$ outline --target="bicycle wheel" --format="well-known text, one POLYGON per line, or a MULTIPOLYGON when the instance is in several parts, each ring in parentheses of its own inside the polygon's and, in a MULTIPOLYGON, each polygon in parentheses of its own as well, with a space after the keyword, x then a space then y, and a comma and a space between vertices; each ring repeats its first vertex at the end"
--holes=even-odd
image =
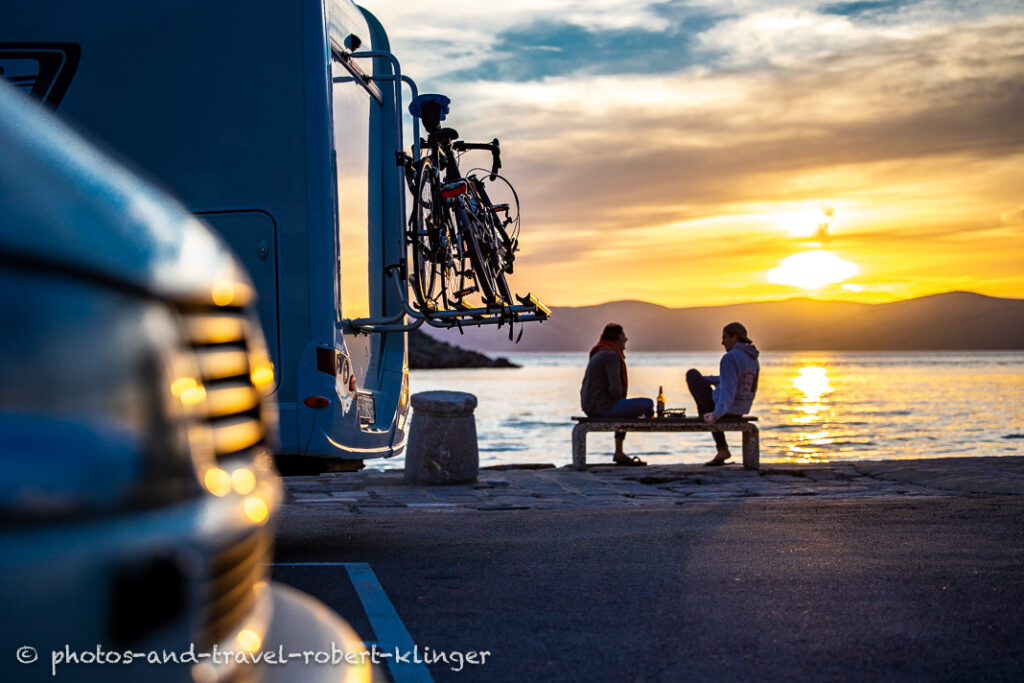
POLYGON ((444 299, 443 261, 446 257, 447 251, 443 244, 445 236, 450 233, 446 225, 450 218, 439 193, 439 173, 428 160, 423 160, 416 180, 413 210, 407 235, 411 254, 410 284, 415 298, 421 310, 437 310, 444 299))
POLYGON ((494 272, 491 266, 490 259, 486 258, 481 243, 483 230, 486 226, 481 225, 478 217, 464 207, 460 207, 455 210, 460 233, 463 237, 464 246, 473 271, 476 285, 485 305, 492 305, 498 302, 495 296, 496 285, 494 272))
POLYGON ((503 269, 499 268, 496 272, 495 277, 498 292, 505 304, 509 306, 515 305, 512 293, 507 282, 505 272, 503 269))
POLYGON ((511 306, 515 304, 506 277, 506 263, 507 255, 498 218, 484 205, 484 213, 481 219, 487 238, 482 246, 485 258, 488 259, 496 287, 496 291, 505 305, 511 306))
MULTIPOLYGON (((446 308, 450 309, 458 307, 463 303, 464 298, 476 290, 475 286, 471 286, 468 281, 472 276, 471 266, 467 266, 467 259, 462 241, 452 226, 451 221, 447 221, 444 242, 446 252, 442 269, 442 294, 446 308)), ((449 210, 448 216, 452 215, 449 210)))
POLYGON ((496 242, 500 245, 501 269, 508 274, 512 274, 515 255, 519 248, 518 239, 520 224, 519 197, 514 188, 507 179, 498 174, 492 182, 484 169, 473 169, 469 177, 473 180, 475 189, 486 211, 491 218, 496 232, 496 242), (475 170, 483 173, 482 177, 476 177, 475 170))

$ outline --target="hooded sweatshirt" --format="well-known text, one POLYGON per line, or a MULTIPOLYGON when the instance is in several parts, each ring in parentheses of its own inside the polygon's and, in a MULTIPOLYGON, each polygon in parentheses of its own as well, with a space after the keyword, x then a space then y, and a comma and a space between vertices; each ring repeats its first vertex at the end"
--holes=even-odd
POLYGON ((710 382, 717 385, 714 395, 715 401, 714 416, 718 419, 727 414, 734 415, 744 415, 749 412, 757 389, 759 372, 758 349, 752 344, 738 343, 723 356, 720 362, 720 373, 718 377, 707 377, 710 382))

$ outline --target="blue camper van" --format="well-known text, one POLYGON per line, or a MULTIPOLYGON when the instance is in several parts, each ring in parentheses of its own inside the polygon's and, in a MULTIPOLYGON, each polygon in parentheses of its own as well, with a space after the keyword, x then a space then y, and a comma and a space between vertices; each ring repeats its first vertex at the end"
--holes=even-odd
POLYGON ((258 314, 267 337, 280 427, 280 454, 340 461, 393 456, 404 450, 408 391, 406 336, 402 330, 364 334, 345 322, 352 319, 395 319, 403 314, 402 293, 391 284, 385 269, 404 258, 404 188, 394 151, 402 149, 401 78, 382 27, 372 15, 346 0, 279 0, 250 4, 226 0, 108 1, 98 5, 67 0, 23 3, 5 13, 0 33, 0 74, 51 107, 67 122, 178 197, 190 211, 213 227, 236 253, 257 288, 258 314))

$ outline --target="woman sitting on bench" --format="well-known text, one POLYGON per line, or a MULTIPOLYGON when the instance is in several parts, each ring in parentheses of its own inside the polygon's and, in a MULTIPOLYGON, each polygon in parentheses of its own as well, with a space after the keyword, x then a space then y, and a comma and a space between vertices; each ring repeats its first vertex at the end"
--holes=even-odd
MULTIPOLYGON (((622 326, 616 323, 609 323, 604 329, 598 342, 590 351, 590 356, 581 390, 581 408, 588 417, 633 418, 643 416, 651 417, 654 413, 654 402, 649 398, 627 398, 628 378, 624 354, 627 339, 622 326)), ((622 448, 626 432, 615 432, 615 449, 612 460, 619 465, 643 466, 647 463, 636 457, 628 457, 622 448)))

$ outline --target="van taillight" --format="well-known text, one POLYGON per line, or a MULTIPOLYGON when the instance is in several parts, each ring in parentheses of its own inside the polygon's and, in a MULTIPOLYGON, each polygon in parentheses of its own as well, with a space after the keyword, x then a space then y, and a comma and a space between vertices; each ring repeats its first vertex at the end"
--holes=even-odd
POLYGON ((336 375, 338 366, 337 353, 336 349, 319 347, 316 350, 316 361, 318 370, 327 374, 336 375))

